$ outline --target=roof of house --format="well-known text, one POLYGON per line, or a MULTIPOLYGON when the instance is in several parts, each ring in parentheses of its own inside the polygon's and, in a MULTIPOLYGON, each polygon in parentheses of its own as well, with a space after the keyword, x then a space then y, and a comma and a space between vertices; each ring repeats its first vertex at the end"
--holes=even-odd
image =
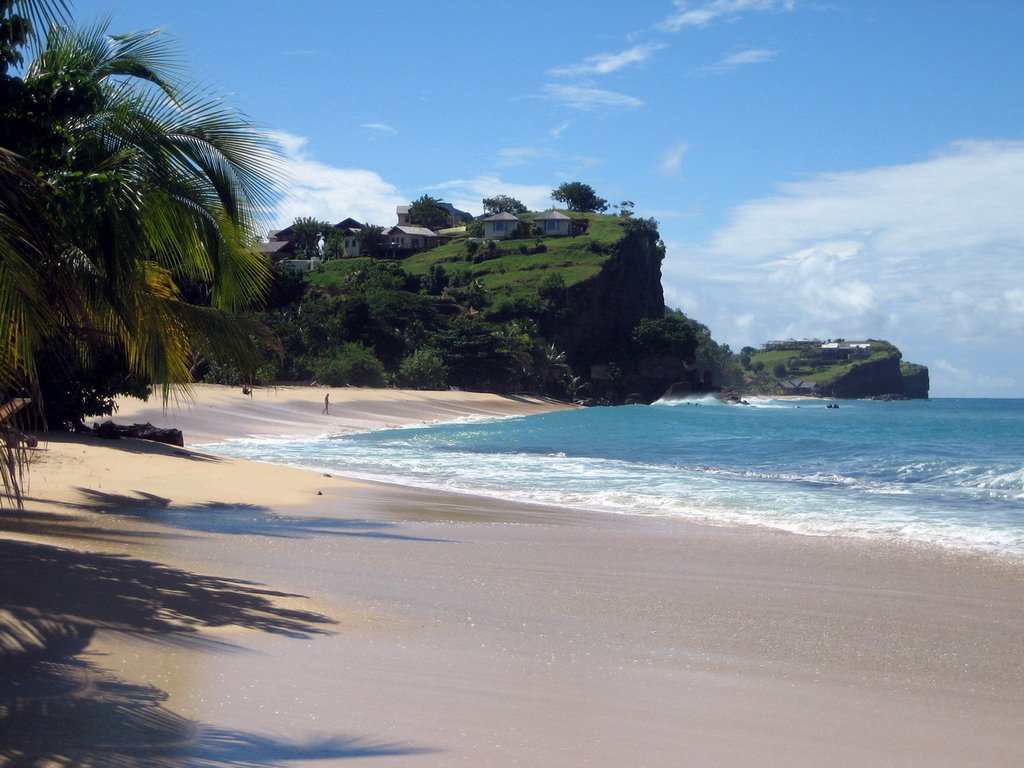
POLYGON ((393 226, 388 232, 388 234, 400 233, 408 235, 427 237, 438 237, 437 233, 430 229, 425 227, 415 226, 393 226))
POLYGON ((269 242, 256 244, 256 250, 261 253, 276 253, 284 249, 290 249, 294 247, 294 243, 287 240, 273 240, 269 242))
POLYGON ((494 221, 523 221, 519 217, 507 212, 500 212, 500 213, 481 219, 483 222, 494 221))
POLYGON ((565 214, 555 210, 550 210, 536 216, 533 220, 571 220, 571 218, 565 214))
POLYGON ((334 228, 343 229, 360 229, 364 228, 364 224, 350 217, 334 225, 334 228))
POLYGON ((817 389, 818 385, 818 382, 799 380, 789 380, 781 382, 780 386, 784 389, 801 389, 810 390, 817 389))

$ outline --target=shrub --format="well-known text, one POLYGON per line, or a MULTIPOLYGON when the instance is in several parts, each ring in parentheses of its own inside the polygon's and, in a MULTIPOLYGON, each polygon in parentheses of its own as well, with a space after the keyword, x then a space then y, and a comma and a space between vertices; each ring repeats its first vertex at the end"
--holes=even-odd
POLYGON ((385 368, 372 350, 359 343, 348 342, 342 345, 332 355, 319 358, 314 367, 314 377, 321 383, 333 386, 342 386, 346 385, 379 387, 385 385, 385 368))
POLYGON ((407 356, 401 361, 398 374, 398 382, 400 386, 423 390, 443 390, 447 388, 448 369, 437 352, 430 349, 420 349, 407 356))

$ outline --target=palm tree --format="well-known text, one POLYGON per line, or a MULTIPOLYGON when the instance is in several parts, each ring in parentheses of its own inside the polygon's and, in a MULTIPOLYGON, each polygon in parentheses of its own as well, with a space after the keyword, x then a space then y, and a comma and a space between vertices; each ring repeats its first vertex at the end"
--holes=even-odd
MULTIPOLYGON (((196 348, 244 357, 256 351, 251 339, 255 329, 233 313, 260 299, 270 277, 269 267, 254 247, 261 214, 270 210, 276 196, 277 156, 267 137, 227 104, 184 84, 167 39, 157 32, 110 36, 103 24, 83 30, 53 25, 43 49, 19 82, 19 102, 0 106, 0 135, 10 145, 0 150, 0 332, 7 347, 0 354, 0 402, 13 392, 34 391, 41 377, 55 374, 36 367, 36 354, 44 344, 58 343, 62 356, 86 361, 98 349, 117 352, 127 371, 144 382, 160 385, 165 404, 173 388, 190 383, 189 365, 196 348), (183 301, 179 287, 183 279, 210 283, 211 306, 199 307, 183 301)), ((17 488, 16 476, 7 470, 2 477, 7 488, 17 488)), ((0 10, 10 10, 11 3, 0 0, 0 10)))

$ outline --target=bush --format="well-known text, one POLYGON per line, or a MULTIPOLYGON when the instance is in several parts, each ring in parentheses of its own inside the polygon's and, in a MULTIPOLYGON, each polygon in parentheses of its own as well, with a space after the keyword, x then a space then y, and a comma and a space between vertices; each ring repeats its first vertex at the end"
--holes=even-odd
POLYGON ((385 385, 385 368, 372 350, 359 343, 348 342, 344 344, 331 355, 319 359, 314 366, 314 376, 319 383, 335 386, 360 386, 379 387, 385 385))
POLYGON ((408 388, 424 390, 442 390, 447 389, 448 369, 438 354, 432 349, 421 349, 414 352, 403 359, 399 366, 398 381, 399 385, 408 388))

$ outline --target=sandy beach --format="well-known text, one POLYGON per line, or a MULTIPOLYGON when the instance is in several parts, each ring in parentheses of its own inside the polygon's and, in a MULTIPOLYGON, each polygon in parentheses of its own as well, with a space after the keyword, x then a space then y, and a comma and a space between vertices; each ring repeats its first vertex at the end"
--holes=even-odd
POLYGON ((329 414, 322 413, 326 388, 257 389, 250 398, 231 388, 199 386, 191 403, 122 402, 114 420, 182 428, 186 447, 53 434, 34 452, 25 511, 0 511, 0 765, 211 766, 1020 766, 1024 759, 1024 562, 949 550, 578 512, 416 490, 212 456, 192 446, 250 434, 313 435, 475 416, 525 415, 563 406, 544 401, 469 393, 331 389, 329 414))

